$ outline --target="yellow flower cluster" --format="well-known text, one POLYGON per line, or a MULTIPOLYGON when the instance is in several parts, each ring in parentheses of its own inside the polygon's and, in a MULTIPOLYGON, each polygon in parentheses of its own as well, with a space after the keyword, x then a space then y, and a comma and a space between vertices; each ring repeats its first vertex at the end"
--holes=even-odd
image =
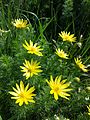
MULTIPOLYGON (((61 30, 61 35, 59 32, 59 36, 64 40, 62 41, 67 41, 73 43, 71 42, 76 42, 76 37, 74 37, 74 34, 71 34, 70 36, 70 32, 68 33, 64 31, 62 32, 61 30)), ((74 59, 77 66, 84 72, 88 72, 87 66, 86 66, 83 64, 81 59, 77 58, 74 59)), ((68 59, 68 57, 69 55, 62 50, 61 51, 59 47, 58 50, 57 48, 55 53, 61 58, 68 59)))
MULTIPOLYGON (((26 104, 28 104, 30 102, 35 103, 35 101, 33 99, 34 95, 35 96, 37 95, 33 93, 35 91, 35 87, 33 86, 34 87, 29 87, 29 83, 28 83, 25 88, 25 86, 23 82, 24 81, 20 81, 20 87, 16 82, 16 88, 13 87, 13 91, 8 92, 14 97, 11 97, 11 99, 15 99, 17 104, 18 102, 20 107, 21 106, 25 103, 26 104)), ((67 79, 63 80, 61 80, 61 75, 56 77, 54 81, 52 74, 49 81, 47 79, 46 81, 50 88, 51 88, 50 90, 50 94, 54 94, 55 101, 56 100, 58 100, 59 96, 68 100, 69 100, 69 98, 70 94, 66 92, 70 92, 72 89, 67 87, 71 86, 70 85, 70 82, 67 82, 67 79)), ((23 76, 25 76, 27 80, 28 79, 34 75, 38 75, 38 74, 43 71, 40 68, 42 67, 38 64, 40 64, 40 62, 35 61, 32 59, 31 58, 31 62, 27 60, 25 60, 24 64, 23 62, 23 66, 20 66, 22 72, 24 72, 23 76)), ((28 52, 28 53, 37 55, 38 56, 43 56, 41 52, 43 49, 42 50, 40 45, 39 47, 37 43, 33 44, 33 43, 30 39, 30 43, 28 43, 25 39, 25 44, 23 44, 23 46, 28 52)), ((75 38, 73 33, 71 36, 69 31, 69 33, 62 31, 64 32, 59 33, 59 36, 64 40, 62 41, 67 41, 73 43, 71 42, 76 42, 76 36, 75 38)), ((27 25, 27 21, 22 19, 18 19, 12 24, 18 28, 25 28, 27 25)), ((61 58, 65 59, 69 59, 68 56, 69 56, 65 51, 64 53, 63 49, 57 48, 55 54, 56 54, 61 58)), ((82 63, 81 59, 77 58, 75 58, 75 62, 79 67, 81 69, 85 72, 88 72, 87 67, 82 63)), ((89 113, 87 114, 90 114, 90 104, 88 108, 87 106, 89 113)))
MULTIPOLYGON (((38 68, 41 68, 41 66, 39 66, 40 63, 36 61, 33 61, 33 59, 31 59, 31 63, 28 61, 26 59, 24 64, 23 62, 24 68, 23 66, 19 66, 24 70, 20 70, 23 72, 26 72, 22 75, 27 77, 25 78, 28 79, 28 78, 33 76, 34 74, 37 75, 39 75, 37 74, 43 71, 38 68)), ((23 47, 27 49, 28 51, 28 53, 34 54, 38 56, 43 56, 41 52, 40 51, 44 49, 40 49, 40 46, 39 45, 38 47, 36 42, 33 46, 33 43, 30 39, 30 43, 29 45, 25 39, 25 44, 23 44, 23 47)))
MULTIPOLYGON (((13 87, 14 92, 12 91, 8 92, 14 97, 11 97, 11 99, 15 99, 17 104, 18 102, 20 107, 21 106, 25 103, 26 104, 28 104, 28 102, 36 103, 35 102, 33 99, 34 95, 35 96, 37 95, 33 93, 35 91, 35 87, 34 86, 29 88, 29 82, 25 88, 24 85, 23 81, 20 81, 20 87, 16 82, 16 88, 13 87)), ((28 60, 24 60, 26 61, 22 64, 24 65, 19 67, 23 70, 20 70, 25 73, 22 75, 26 77, 27 80, 30 76, 31 77, 34 75, 38 75, 38 73, 42 72, 41 68, 40 70, 41 66, 39 66, 40 62, 34 61, 32 58, 30 63, 28 60)), ((41 52, 43 49, 41 49, 39 45, 38 47, 36 42, 34 45, 33 43, 30 39, 30 44, 28 44, 28 43, 25 39, 25 44, 23 44, 23 46, 28 52, 28 53, 37 55, 38 56, 43 56, 41 52)), ((27 20, 20 19, 16 19, 14 23, 13 21, 13 25, 17 28, 21 28, 19 29, 23 28, 26 28, 27 26, 27 20)))

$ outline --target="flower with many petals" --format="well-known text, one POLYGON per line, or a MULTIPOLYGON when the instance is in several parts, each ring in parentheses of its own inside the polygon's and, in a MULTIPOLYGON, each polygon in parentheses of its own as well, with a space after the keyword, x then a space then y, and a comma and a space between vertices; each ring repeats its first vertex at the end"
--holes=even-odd
POLYGON ((28 102, 36 103, 35 102, 33 99, 34 98, 32 97, 37 95, 32 93, 36 90, 35 89, 34 86, 30 88, 29 89, 29 85, 28 83, 26 87, 24 87, 24 84, 21 80, 20 83, 20 88, 19 86, 16 82, 16 88, 13 87, 14 92, 12 91, 8 92, 14 97, 11 97, 11 99, 15 99, 17 104, 18 102, 20 107, 21 106, 25 103, 26 104, 28 104, 28 102))
POLYGON ((60 57, 65 59, 69 59, 68 58, 69 55, 62 50, 61 51, 58 47, 58 50, 57 48, 55 53, 60 57))
POLYGON ((40 63, 36 61, 32 61, 34 60, 32 58, 31 63, 29 61, 25 60, 25 63, 22 64, 25 66, 20 66, 21 69, 24 69, 20 71, 25 72, 23 75, 24 77, 25 75, 27 80, 28 78, 33 76, 34 74, 37 75, 39 75, 37 74, 43 71, 40 69, 38 69, 42 67, 37 65, 41 64, 40 63))
POLYGON ((66 41, 71 42, 71 43, 76 41, 76 37, 74 37, 74 34, 71 34, 70 36, 70 32, 68 33, 64 31, 62 32, 61 30, 61 35, 59 32, 59 36, 64 40, 62 41, 66 41))
POLYGON ((79 67, 81 69, 85 72, 88 72, 88 70, 86 66, 82 63, 81 59, 77 58, 76 57, 75 62, 79 67))
POLYGON ((64 98, 69 100, 68 96, 69 96, 71 95, 65 92, 67 92, 73 90, 67 87, 71 86, 70 85, 70 83, 66 83, 65 84, 66 80, 62 80, 61 82, 61 76, 57 76, 55 79, 55 81, 54 81, 52 76, 50 76, 50 83, 47 79, 46 82, 47 82, 51 89, 50 94, 54 94, 55 101, 56 100, 58 100, 58 96, 60 96, 64 98))
POLYGON ((30 44, 28 44, 28 43, 25 39, 25 44, 23 44, 23 47, 28 50, 28 53, 35 54, 39 56, 42 56, 42 53, 39 51, 43 50, 42 48, 41 50, 39 45, 38 47, 36 42, 33 46, 33 43, 30 39, 30 44))
POLYGON ((17 28, 21 28, 19 29, 23 28, 26 28, 27 26, 27 20, 20 19, 16 19, 14 20, 16 21, 11 23, 17 28))

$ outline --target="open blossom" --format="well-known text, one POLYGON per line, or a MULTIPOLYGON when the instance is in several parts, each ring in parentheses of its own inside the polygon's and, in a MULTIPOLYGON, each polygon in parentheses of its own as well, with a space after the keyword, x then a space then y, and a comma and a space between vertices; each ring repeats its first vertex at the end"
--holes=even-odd
POLYGON ((78 66, 78 67, 84 71, 84 72, 88 72, 88 70, 86 66, 82 63, 81 59, 77 58, 76 57, 75 62, 78 66))
POLYGON ((40 63, 36 61, 32 61, 34 60, 32 58, 31 62, 30 62, 26 60, 25 59, 25 63, 22 64, 25 66, 21 66, 19 67, 23 70, 20 71, 24 72, 23 76, 27 76, 26 77, 27 80, 28 78, 33 76, 34 74, 37 75, 39 75, 37 74, 43 71, 40 69, 38 69, 42 67, 38 65, 40 64, 40 63))
POLYGON ((39 51, 43 50, 42 48, 41 50, 40 46, 37 46, 37 43, 33 44, 33 43, 30 39, 30 44, 28 44, 28 43, 25 39, 25 44, 23 44, 23 47, 28 50, 28 53, 35 54, 39 56, 43 56, 41 52, 39 51))
POLYGON ((59 36, 64 40, 62 41, 66 41, 71 42, 71 43, 76 41, 76 37, 74 37, 74 34, 71 34, 70 36, 70 32, 68 33, 64 31, 62 32, 61 30, 61 35, 59 32, 59 36))
POLYGON ((57 48, 55 53, 60 57, 65 59, 69 59, 68 58, 69 55, 62 50, 61 51, 58 47, 58 50, 57 48))
POLYGON ((20 19, 16 19, 14 20, 16 21, 11 23, 17 28, 21 28, 19 29, 23 28, 26 28, 27 26, 27 20, 20 19))
POLYGON ((13 87, 13 90, 15 91, 10 91, 9 93, 14 97, 11 97, 11 99, 15 99, 17 104, 18 102, 20 107, 21 106, 25 103, 26 104, 28 104, 28 102, 36 103, 35 102, 33 99, 34 98, 32 97, 37 95, 33 93, 35 90, 34 86, 30 88, 29 89, 29 85, 28 83, 26 87, 24 87, 24 85, 23 81, 20 81, 20 88, 19 86, 16 82, 16 88, 13 87))
POLYGON ((65 84, 66 80, 62 80, 61 82, 61 76, 57 76, 55 79, 55 81, 54 81, 52 76, 50 76, 50 83, 47 79, 46 81, 50 87, 51 89, 50 94, 54 94, 55 101, 56 100, 58 100, 58 96, 60 96, 64 98, 69 100, 68 96, 69 96, 71 95, 66 92, 73 90, 67 87, 71 86, 70 85, 70 83, 66 83, 65 84))

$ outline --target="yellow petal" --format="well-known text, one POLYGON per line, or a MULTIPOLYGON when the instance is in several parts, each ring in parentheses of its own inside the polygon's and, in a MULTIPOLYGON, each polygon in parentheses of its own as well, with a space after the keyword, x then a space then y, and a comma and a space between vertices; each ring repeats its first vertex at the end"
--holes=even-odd
POLYGON ((55 92, 52 90, 51 89, 50 94, 53 94, 55 92))
POLYGON ((19 92, 20 90, 19 85, 16 83, 16 87, 19 92))
POLYGON ((72 90, 74 89, 63 89, 63 92, 67 92, 72 90))
POLYGON ((53 83, 53 78, 51 74, 50 79, 53 83))
POLYGON ((12 87, 15 92, 18 93, 19 93, 19 91, 13 87, 12 87))
POLYGON ((22 81, 20 81, 20 90, 23 91, 24 91, 24 85, 22 81))
POLYGON ((25 88, 25 93, 27 91, 29 87, 29 82, 25 88))
POLYGON ((58 100, 58 95, 55 91, 54 93, 54 96, 55 100, 58 100))
POLYGON ((23 101, 20 101, 19 106, 22 106, 23 105, 23 101))
POLYGON ((35 89, 34 85, 33 87, 30 88, 27 92, 28 94, 32 93, 35 89))
POLYGON ((35 103, 35 101, 33 100, 29 100, 29 102, 35 103))
POLYGON ((64 84, 65 83, 67 79, 63 80, 62 79, 61 84, 64 84))
POLYGON ((59 84, 61 80, 61 76, 57 76, 55 79, 55 83, 58 84, 59 84))
POLYGON ((19 99, 18 95, 17 97, 11 97, 11 99, 19 99))
POLYGON ((14 92, 9 92, 10 94, 14 96, 18 96, 18 94, 14 92))
POLYGON ((46 78, 46 81, 49 85, 49 82, 46 78))

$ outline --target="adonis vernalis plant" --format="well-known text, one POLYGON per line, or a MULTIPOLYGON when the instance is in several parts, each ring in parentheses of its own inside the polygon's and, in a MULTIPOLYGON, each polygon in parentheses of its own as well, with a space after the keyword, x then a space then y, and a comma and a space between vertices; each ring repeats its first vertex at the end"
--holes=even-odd
POLYGON ((69 59, 68 58, 69 55, 62 50, 61 51, 59 47, 58 50, 57 48, 55 53, 60 57, 65 59, 69 59))
POLYGON ((18 102, 20 107, 21 106, 25 103, 26 104, 28 104, 28 102, 36 103, 35 102, 33 99, 34 95, 35 96, 37 95, 33 93, 35 91, 35 87, 34 86, 30 88, 29 89, 29 85, 28 83, 26 87, 24 87, 24 85, 23 81, 20 81, 20 88, 19 86, 16 82, 16 88, 13 87, 14 92, 12 91, 8 92, 14 97, 11 97, 11 99, 15 99, 17 104, 18 102))
POLYGON ((71 42, 76 42, 76 37, 74 37, 74 34, 70 34, 70 32, 68 33, 64 31, 62 33, 62 30, 60 34, 59 32, 59 36, 64 40, 62 41, 67 41, 73 43, 71 42))
POLYGON ((88 72, 87 66, 86 66, 83 64, 81 59, 79 58, 75 58, 75 62, 80 69, 84 72, 88 72))
POLYGON ((42 48, 41 50, 40 46, 37 46, 37 43, 33 44, 33 43, 30 39, 30 44, 28 44, 28 43, 25 39, 25 44, 23 44, 23 47, 28 50, 28 53, 35 54, 39 56, 43 56, 41 52, 39 51, 43 50, 42 48))
MULTIPOLYGON (((12 26, 7 25, 8 30, 4 32, 4 26, 0 30, 0 48, 1 46, 0 55, 1 55, 0 60, 0 104, 1 102, 0 109, 0 113, 6 117, 2 120, 10 119, 21 120, 31 120, 29 119, 41 120, 50 119, 48 120, 59 119, 69 118, 74 120, 81 120, 81 118, 79 119, 79 116, 87 114, 87 109, 90 116, 89 94, 86 90, 90 89, 88 84, 89 79, 85 77, 89 75, 89 65, 85 66, 80 58, 74 57, 79 55, 79 53, 83 60, 83 56, 85 60, 88 64, 89 59, 89 55, 84 56, 87 53, 81 53, 83 44, 84 36, 83 38, 77 35, 76 29, 74 29, 74 22, 73 27, 72 33, 74 32, 75 34, 71 34, 71 32, 63 31, 59 32, 59 40, 61 37, 62 41, 54 40, 53 39, 54 43, 50 42, 52 38, 48 41, 46 33, 47 27, 52 20, 46 24, 47 21, 45 21, 45 25, 40 23, 40 19, 34 14, 31 12, 23 11, 22 15, 28 20, 20 19, 16 19, 12 22, 12 26), (25 15, 28 14, 35 15, 35 19, 36 23, 31 25, 32 21, 28 21, 33 18, 29 18, 25 15), (10 113, 9 118, 7 118, 6 114, 10 113), (81 70, 83 71, 77 70, 77 65, 81 70), (47 80, 48 76, 50 76, 50 80, 47 80), (12 86, 16 83, 16 88, 12 86), (61 74, 64 78, 68 79, 62 79, 61 74), (25 79, 21 79, 24 75, 25 79), (9 94, 11 94, 11 100, 9 95, 9 94), (23 29, 27 27, 29 29, 23 29), (11 86, 13 90, 11 92, 11 86), (36 103, 34 104, 28 104, 30 103, 36 103), (82 73, 82 71, 85 72, 87 73, 82 73), (13 29, 15 27, 18 29, 13 29), (22 63, 23 59, 25 61, 22 63), (55 119, 55 114, 57 115, 55 119), (15 100, 16 104, 13 101, 15 100), (63 117, 61 117, 63 113, 63 117), (47 118, 48 116, 51 118, 47 118), (23 76, 22 73, 20 73, 23 72, 23 76), (20 85, 18 83, 19 81, 20 85)), ((69 30, 68 25, 66 30, 69 30)), ((66 0, 67 3, 71 1, 66 0)), ((70 23, 70 29, 72 26, 70 23)), ((2 15, 4 15, 3 13, 2 11, 2 15)), ((56 36, 53 38, 57 38, 56 36)), ((8 13, 9 16, 9 10, 8 13)), ((89 38, 90 40, 90 35, 89 38)), ((89 46, 87 49, 88 50, 89 46)))
POLYGON ((39 75, 37 74, 43 71, 40 69, 38 69, 42 67, 38 65, 41 63, 39 62, 35 61, 34 62, 32 58, 31 61, 32 62, 30 62, 26 60, 25 59, 25 63, 22 64, 25 66, 21 66, 19 67, 23 70, 20 71, 25 72, 23 75, 24 77, 25 75, 27 80, 28 78, 33 76, 34 75, 39 75))
POLYGON ((66 83, 66 80, 61 80, 61 76, 57 76, 54 81, 52 76, 50 76, 50 82, 47 80, 46 80, 51 89, 50 94, 54 94, 55 101, 56 100, 58 100, 58 96, 62 96, 61 97, 69 100, 69 98, 67 98, 71 95, 66 92, 68 92, 72 90, 73 89, 68 88, 70 85, 70 83, 66 83))
POLYGON ((15 27, 20 29, 28 27, 27 26, 27 20, 19 19, 15 19, 15 21, 11 23, 15 26, 15 27))

